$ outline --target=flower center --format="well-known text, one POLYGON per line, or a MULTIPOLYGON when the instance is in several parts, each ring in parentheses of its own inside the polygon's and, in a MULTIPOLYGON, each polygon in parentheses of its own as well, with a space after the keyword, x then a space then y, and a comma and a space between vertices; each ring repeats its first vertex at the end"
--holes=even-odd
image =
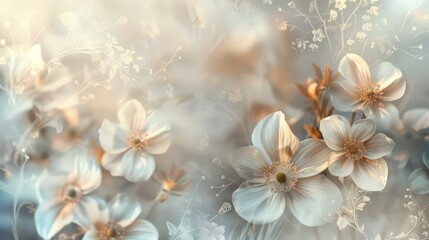
POLYGON ((144 135, 132 135, 129 139, 128 141, 130 146, 135 149, 137 150, 141 150, 145 148, 148 144, 148 141, 146 139, 146 134, 144 135))
POLYGON ((82 190, 78 184, 72 183, 68 183, 62 187, 61 193, 61 197, 66 201, 71 202, 75 202, 79 200, 82 196, 83 195, 82 190))
POLYGON ((297 176, 297 169, 291 162, 287 161, 276 161, 271 166, 263 168, 263 175, 265 180, 265 184, 270 188, 271 192, 275 193, 280 192, 288 192, 294 188, 298 179, 297 176))
MULTIPOLYGON (((373 84, 366 86, 362 86, 360 89, 360 101, 368 104, 372 104, 378 102, 380 98, 383 94, 383 92, 380 88, 378 84, 373 83, 373 84)), ((380 101, 379 104, 381 104, 380 101)))
POLYGON ((365 151, 365 148, 364 143, 360 142, 355 139, 348 139, 344 144, 344 149, 346 153, 346 157, 350 159, 352 159, 356 161, 361 159, 362 158, 365 151))
POLYGON ((98 240, 121 240, 125 239, 125 229, 121 226, 120 225, 115 223, 110 223, 112 224, 98 224, 97 228, 98 232, 97 231, 98 240))

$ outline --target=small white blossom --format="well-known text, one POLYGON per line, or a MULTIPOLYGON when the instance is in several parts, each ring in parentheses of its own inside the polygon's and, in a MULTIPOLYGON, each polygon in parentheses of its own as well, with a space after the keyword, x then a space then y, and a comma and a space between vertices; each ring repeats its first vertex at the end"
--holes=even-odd
POLYGON ((336 8, 341 11, 345 9, 346 9, 347 5, 346 4, 346 0, 335 0, 335 8, 336 8))
POLYGON ((314 30, 312 31, 313 37, 313 42, 321 42, 324 40, 322 39, 326 37, 322 29, 320 28, 316 30, 314 30))

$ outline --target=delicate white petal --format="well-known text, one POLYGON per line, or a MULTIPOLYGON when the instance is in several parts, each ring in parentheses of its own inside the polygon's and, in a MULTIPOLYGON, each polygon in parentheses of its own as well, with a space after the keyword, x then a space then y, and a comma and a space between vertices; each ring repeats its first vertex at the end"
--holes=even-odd
POLYGON ((383 103, 383 106, 381 107, 377 104, 369 105, 365 105, 364 109, 364 113, 366 117, 376 122, 377 125, 381 127, 388 127, 392 125, 397 121, 399 120, 399 114, 398 110, 394 104, 390 103, 383 103))
POLYGON ((414 170, 409 177, 410 188, 413 193, 420 194, 428 194, 429 192, 429 172, 427 169, 419 168, 415 170, 414 170))
POLYGON ((138 132, 142 130, 145 124, 146 120, 146 114, 145 110, 141 104, 141 103, 134 99, 132 99, 123 104, 118 112, 118 117, 120 125, 126 130, 130 132, 138 132))
POLYGON ((331 97, 331 101, 334 108, 340 111, 355 111, 360 110, 361 105, 360 100, 359 94, 356 87, 348 82, 344 81, 336 81, 331 84, 329 91, 331 97))
POLYGON ((360 119, 362 120, 358 120, 352 125, 351 132, 351 138, 356 140, 360 142, 364 142, 374 135, 376 131, 376 126, 375 122, 369 119, 360 119))
POLYGON ((260 121, 255 128, 252 134, 252 139, 253 145, 257 147, 260 150, 267 160, 276 161, 282 160, 285 161, 289 159, 291 155, 295 152, 299 144, 299 140, 292 132, 288 124, 285 120, 285 117, 283 113, 278 111, 267 116, 260 121))
POLYGON ((117 194, 109 203, 107 207, 109 214, 109 219, 114 222, 125 228, 130 225, 134 222, 141 212, 141 208, 139 203, 135 200, 130 199, 129 197, 123 194, 117 194))
POLYGON ((115 153, 120 153, 124 151, 128 148, 128 133, 121 127, 117 124, 114 124, 107 119, 103 121, 101 126, 99 130, 99 141, 101 146, 105 152, 114 154, 115 153))
POLYGON ((259 184, 255 184, 245 181, 247 182, 242 183, 238 189, 232 194, 232 201, 235 209, 239 216, 240 216, 250 223, 259 224, 263 224, 275 221, 283 214, 285 207, 285 198, 284 193, 272 193, 267 186, 259 184))
POLYGON ((51 174, 46 169, 39 177, 37 184, 37 194, 39 203, 41 203, 56 198, 62 186, 66 183, 67 179, 62 175, 57 175, 51 174))
POLYGON ((354 167, 354 163, 353 159, 348 159, 344 153, 336 153, 338 154, 333 154, 332 153, 331 158, 333 158, 332 162, 328 169, 331 174, 338 177, 342 177, 349 176, 353 171, 354 167))
POLYGON ((320 125, 320 130, 327 146, 333 150, 338 151, 343 150, 345 141, 349 139, 349 136, 351 129, 349 121, 344 117, 340 115, 332 115, 321 120, 320 125))
POLYGON ((384 91, 380 100, 387 101, 393 101, 398 99, 403 96, 406 86, 406 81, 402 78, 402 74, 400 70, 388 62, 383 62, 378 66, 377 73, 372 80, 380 85, 380 90, 384 91))
POLYGON ((143 239, 148 240, 158 240, 159 236, 158 232, 154 225, 148 221, 139 219, 134 222, 130 227, 126 229, 125 238, 125 240, 139 240, 143 239))
POLYGON ((362 85, 366 85, 367 83, 371 81, 369 66, 368 65, 363 58, 355 54, 348 54, 342 58, 339 65, 339 71, 345 79, 347 81, 355 85, 353 86, 358 87, 362 85))
POLYGON ((318 226, 326 223, 331 216, 341 206, 343 201, 341 193, 337 186, 330 181, 323 175, 319 174, 305 179, 299 179, 295 189, 291 191, 287 198, 287 204, 295 217, 303 224, 307 226, 318 226))
POLYGON ((172 139, 171 138, 171 125, 167 122, 166 118, 157 112, 153 112, 155 113, 150 114, 147 121, 146 125, 142 131, 147 134, 146 139, 149 145, 144 148, 145 152, 146 151, 153 154, 161 154, 167 151, 171 144, 172 139))
POLYGON ((365 143, 365 149, 364 156, 369 159, 377 159, 387 155, 391 153, 395 145, 395 142, 384 134, 382 133, 377 133, 367 141, 365 143))
POLYGON ((65 226, 71 223, 73 219, 73 209, 74 209, 72 204, 65 204, 59 200, 44 203, 38 206, 35 213, 35 221, 36 229, 38 233, 42 238, 46 239, 50 239, 56 234, 65 226))
POLYGON ((380 158, 381 159, 373 160, 362 159, 355 162, 354 170, 351 176, 356 185, 360 188, 367 191, 379 191, 384 189, 386 185, 388 173, 388 168, 386 163, 384 159, 380 158))
POLYGON ((122 159, 122 168, 124 172, 124 177, 128 180, 133 182, 144 181, 148 180, 152 175, 155 169, 155 161, 152 155, 146 153, 142 151, 128 150, 124 155, 122 159))
POLYGON ((96 200, 91 197, 87 196, 84 196, 78 203, 75 210, 73 222, 77 224, 84 229, 88 230, 92 230, 96 228, 95 227, 94 224, 97 223, 107 221, 107 216, 104 215, 100 209, 101 208, 106 204, 102 204, 103 206, 100 206, 96 200))
POLYGON ((407 111, 403 116, 403 121, 404 125, 408 128, 410 128, 417 132, 424 129, 428 129, 429 127, 429 109, 425 108, 415 108, 417 109, 412 109, 407 111))
POLYGON ((293 164, 297 167, 298 171, 298 177, 301 178, 312 176, 317 174, 325 170, 329 165, 329 159, 331 151, 326 145, 323 140, 307 139, 300 143, 299 147, 297 151, 294 155, 292 159, 293 164))
POLYGON ((75 151, 71 157, 73 158, 73 172, 77 174, 77 179, 78 183, 83 191, 84 194, 91 192, 98 188, 101 184, 101 170, 99 166, 94 157, 85 151, 75 151))
POLYGON ((124 154, 111 154, 105 153, 102 158, 102 164, 105 169, 110 171, 113 176, 123 176, 125 171, 125 170, 122 165, 122 159, 124 154))
POLYGON ((238 149, 231 153, 229 157, 231 164, 234 169, 243 179, 248 180, 256 179, 261 177, 262 169, 266 166, 271 165, 264 158, 260 152, 258 148, 252 146, 249 146, 238 149))

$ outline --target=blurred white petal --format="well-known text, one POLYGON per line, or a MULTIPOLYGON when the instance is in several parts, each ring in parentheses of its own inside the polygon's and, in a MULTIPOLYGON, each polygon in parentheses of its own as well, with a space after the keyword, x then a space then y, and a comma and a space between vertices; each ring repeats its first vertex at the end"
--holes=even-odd
POLYGON ((414 170, 409 177, 409 180, 410 188, 413 193, 420 194, 428 194, 429 192, 429 170, 421 168, 417 168, 419 169, 414 170))
POLYGON ((103 121, 101 126, 99 130, 99 141, 102 148, 108 153, 114 154, 124 152, 128 147, 128 133, 121 127, 117 124, 115 124, 107 119, 103 121))
POLYGON ((43 203, 38 206, 36 210, 34 218, 35 218, 36 229, 38 233, 42 238, 46 239, 50 239, 56 234, 65 226, 71 223, 73 219, 73 212, 74 208, 73 204, 65 204, 59 200, 43 203))
POLYGON ((118 112, 118 116, 119 122, 121 126, 124 129, 129 132, 137 132, 143 129, 144 126, 146 121, 146 112, 141 103, 134 99, 127 101, 126 103, 122 105, 118 112))
POLYGON ((126 229, 125 238, 125 240, 139 240, 143 239, 148 240, 158 240, 159 236, 158 232, 154 225, 148 221, 139 219, 140 220, 137 220, 130 226, 126 229))
POLYGON ((139 203, 135 200, 130 199, 129 197, 123 194, 117 194, 108 204, 109 220, 114 222, 125 228, 134 222, 141 212, 141 208, 139 203))
POLYGON ((250 180, 260 178, 262 178, 262 169, 267 166, 270 166, 270 163, 263 157, 258 148, 252 146, 248 146, 238 149, 231 153, 229 157, 231 164, 234 169, 242 178, 246 180, 250 180))
POLYGON ((386 185, 388 173, 388 168, 386 163, 384 159, 380 158, 381 159, 373 160, 362 159, 355 162, 354 170, 351 176, 353 180, 359 188, 368 191, 380 191, 384 189, 386 185))

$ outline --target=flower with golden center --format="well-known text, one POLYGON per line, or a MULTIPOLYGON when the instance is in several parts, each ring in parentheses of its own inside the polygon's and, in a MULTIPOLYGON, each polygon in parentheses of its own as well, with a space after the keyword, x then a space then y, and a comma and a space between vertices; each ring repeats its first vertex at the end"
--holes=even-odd
POLYGON ((137 219, 141 212, 141 208, 139 203, 122 194, 118 194, 107 204, 104 202, 99 203, 93 202, 85 207, 76 217, 76 221, 75 222, 85 230, 85 234, 82 239, 95 240, 130 240, 134 239, 157 240, 159 236, 158 232, 152 223, 142 219, 137 219))
POLYGON ((322 119, 320 125, 320 130, 327 145, 332 150, 331 161, 329 168, 330 173, 336 176, 341 177, 350 176, 359 188, 369 191, 379 191, 384 189, 387 180, 388 170, 386 162, 382 157, 391 153, 395 145, 394 141, 382 133, 376 133, 376 126, 375 122, 369 119, 358 120, 351 127, 349 122, 345 117, 338 115, 332 115, 332 116, 322 119))
POLYGON ((335 81, 331 86, 329 90, 331 97, 333 106, 338 110, 343 111, 363 111, 366 117, 370 118, 378 123, 391 124, 399 118, 398 108, 391 102, 397 100, 403 96, 406 88, 406 83, 402 76, 401 71, 390 63, 384 62, 380 64, 372 76, 368 64, 361 57, 355 54, 347 54, 341 61, 339 65, 339 71, 345 79, 341 81, 335 81))
POLYGON ((342 204, 342 194, 336 186, 320 173, 328 167, 330 151, 323 140, 307 139, 301 142, 292 132, 282 112, 278 111, 267 116, 258 123, 252 134, 252 140, 253 146, 248 146, 235 150, 230 156, 231 163, 236 172, 246 181, 233 193, 232 200, 235 209, 240 216, 251 223, 258 224, 273 222, 281 216, 287 206, 299 221, 308 226, 315 226, 323 224, 330 214, 334 213, 342 204))
POLYGON ((158 172, 155 176, 155 181, 161 184, 162 188, 160 193, 158 197, 158 201, 163 202, 168 198, 170 194, 175 196, 179 196, 185 191, 191 187, 192 183, 186 178, 186 174, 184 168, 177 168, 176 166, 172 166, 166 171, 162 170, 158 172))
POLYGON ((138 101, 133 99, 126 102, 120 109, 118 113, 119 124, 115 124, 108 120, 104 120, 99 130, 99 141, 101 146, 105 152, 102 159, 102 163, 103 167, 110 171, 113 176, 123 176, 128 180, 133 182, 142 181, 149 179, 155 170, 155 166, 154 155, 161 154, 167 151, 171 143, 170 131, 171 127, 169 123, 156 112, 147 115, 146 111, 138 101))
POLYGON ((46 171, 42 173, 38 181, 36 190, 38 195, 39 205, 35 212, 35 219, 36 229, 39 235, 45 239, 50 239, 56 234, 65 226, 69 224, 74 220, 74 216, 80 212, 87 204, 95 203, 97 201, 89 195, 101 185, 101 171, 99 166, 95 159, 93 159, 91 155, 80 150, 73 150, 58 161, 58 165, 50 171, 46 171))

